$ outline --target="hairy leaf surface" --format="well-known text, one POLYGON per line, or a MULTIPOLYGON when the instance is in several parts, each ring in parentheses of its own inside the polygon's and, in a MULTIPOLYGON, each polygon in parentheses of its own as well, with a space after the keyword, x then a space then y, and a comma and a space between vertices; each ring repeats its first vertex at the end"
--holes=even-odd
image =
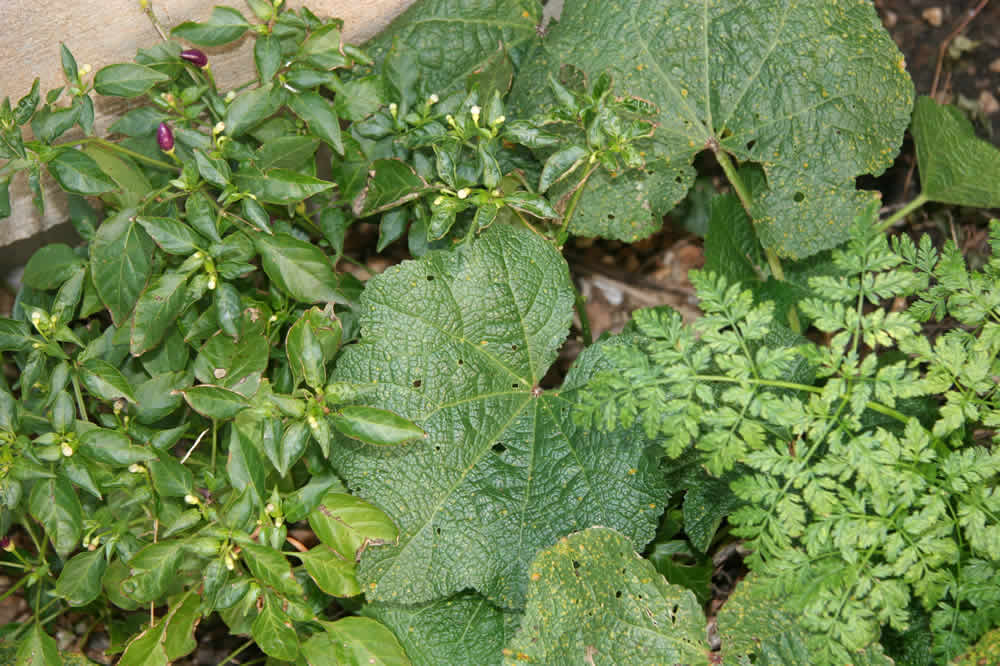
POLYGON ((537 387, 565 338, 572 312, 573 296, 565 263, 550 244, 529 232, 496 224, 475 241, 452 252, 431 252, 419 261, 406 262, 369 281, 362 300, 361 344, 349 346, 338 363, 335 379, 377 385, 374 402, 419 424, 429 437, 389 450, 342 439, 331 455, 351 487, 385 511, 399 526, 399 545, 367 549, 359 573, 370 599, 414 603, 451 595, 470 586, 504 608, 523 604, 527 567, 536 552, 566 533, 596 524, 617 527, 639 546, 651 538, 666 495, 654 452, 638 431, 593 432, 574 425, 569 416, 574 391, 544 392, 537 387))
MULTIPOLYGON (((545 41, 545 49, 523 67, 512 94, 515 106, 529 113, 546 101, 547 75, 559 76, 564 63, 575 66, 592 78, 607 70, 614 76, 616 90, 646 99, 658 106, 655 154, 647 156, 647 170, 671 170, 671 178, 662 179, 663 191, 650 189, 648 212, 656 219, 682 198, 693 183, 692 159, 698 152, 717 145, 742 161, 758 162, 763 168, 770 188, 754 202, 752 211, 761 241, 781 255, 800 258, 837 245, 847 239, 847 224, 872 196, 855 190, 854 178, 863 173, 880 174, 893 160, 908 122, 914 90, 901 57, 869 2, 777 0, 763 2, 654 0, 622 3, 611 0, 570 0, 545 41)), ((634 221, 609 194, 636 184, 625 182, 599 196, 607 205, 597 207, 602 216, 612 213, 628 224, 634 221)), ((581 216, 576 234, 592 233, 581 216)), ((585 210, 598 203, 584 196, 579 206, 585 210)))

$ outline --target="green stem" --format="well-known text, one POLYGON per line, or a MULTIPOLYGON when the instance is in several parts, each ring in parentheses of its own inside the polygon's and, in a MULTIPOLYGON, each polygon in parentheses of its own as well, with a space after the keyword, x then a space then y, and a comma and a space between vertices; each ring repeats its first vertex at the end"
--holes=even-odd
POLYGON ((254 644, 254 640, 249 640, 229 654, 220 662, 219 661, 219 666, 223 666, 237 657, 241 653, 254 644))
POLYGON ((878 229, 881 232, 885 232, 898 221, 904 218, 921 207, 930 200, 922 193, 909 203, 895 213, 887 218, 879 224, 878 229))
POLYGON ((0 594, 0 601, 2 601, 18 590, 21 587, 26 584, 30 576, 26 575, 22 577, 13 585, 6 591, 2 594, 0 594))
POLYGON ((182 171, 180 166, 154 159, 142 154, 123 147, 113 142, 94 137, 72 141, 65 144, 60 144, 60 146, 77 146, 87 144, 95 144, 107 149, 119 152, 130 157, 161 168, 173 170, 178 172, 182 171))
POLYGON ((580 290, 573 284, 573 288, 575 296, 575 307, 581 322, 581 330, 584 346, 588 347, 593 344, 592 332, 586 307, 586 302, 580 290))
POLYGON ((563 237, 566 235, 571 219, 575 211, 578 202, 582 195, 584 189, 589 178, 598 165, 596 161, 587 167, 588 168, 572 197, 564 217, 563 222, 560 228, 560 236, 563 237))
POLYGON ((88 421, 89 419, 87 413, 83 396, 80 387, 78 378, 73 375, 72 381, 78 409, 82 420, 88 421))
POLYGON ((214 474, 215 473, 216 467, 217 443, 217 420, 213 418, 212 423, 212 438, 211 461, 211 468, 214 474))
POLYGON ((522 222, 526 228, 535 234, 542 238, 546 238, 545 235, 538 231, 524 216, 521 212, 513 208, 509 208, 518 218, 522 222))

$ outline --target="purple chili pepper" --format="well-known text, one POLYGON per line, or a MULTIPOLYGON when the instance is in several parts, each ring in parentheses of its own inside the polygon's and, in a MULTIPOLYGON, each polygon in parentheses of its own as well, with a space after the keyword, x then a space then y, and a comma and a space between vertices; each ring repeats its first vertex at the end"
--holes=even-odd
POLYGON ((208 59, 205 53, 198 49, 189 49, 181 51, 180 55, 181 58, 186 60, 200 68, 204 67, 208 64, 208 59))
POLYGON ((159 146, 163 151, 168 152, 172 150, 174 146, 174 136, 170 127, 165 123, 161 122, 158 127, 156 132, 157 142, 159 146))
POLYGON ((0 539, 0 549, 7 551, 13 550, 10 538, 5 536, 0 539))

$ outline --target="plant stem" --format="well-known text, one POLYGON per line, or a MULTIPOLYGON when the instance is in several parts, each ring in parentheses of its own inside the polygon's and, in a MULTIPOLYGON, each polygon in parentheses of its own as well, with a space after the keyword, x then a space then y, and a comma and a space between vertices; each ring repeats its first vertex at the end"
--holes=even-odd
MULTIPOLYGON (((714 154, 718 163, 722 168, 730 184, 735 192, 748 216, 750 216, 752 198, 730 157, 725 151, 720 148, 715 150, 714 154)), ((765 248, 765 255, 773 276, 779 281, 784 282, 785 277, 779 258, 772 248, 765 248)), ((798 317, 796 308, 793 304, 788 311, 788 319, 789 327, 796 333, 802 333, 801 323, 798 317)))
POLYGON ((902 208, 887 218, 879 224, 878 228, 880 232, 885 232, 898 221, 904 218, 927 203, 930 200, 922 193, 902 208))
POLYGON ((2 601, 8 597, 16 591, 25 584, 26 584, 30 576, 26 575, 21 577, 18 581, 9 588, 2 594, 0 594, 0 601, 2 601))
POLYGON ((65 144, 60 144, 60 146, 77 146, 87 144, 95 144, 110 150, 119 152, 133 158, 164 169, 169 169, 180 173, 182 167, 155 159, 123 147, 113 142, 94 137, 76 140, 65 144))
POLYGON ((252 640, 247 640, 244 644, 237 648, 229 654, 220 662, 219 661, 219 666, 223 666, 227 663, 231 661, 241 653, 252 645, 253 645, 254 641, 252 640))
POLYGON ((584 346, 588 347, 593 344, 592 332, 586 307, 586 302, 580 290, 576 287, 575 283, 572 283, 575 297, 575 308, 581 321, 581 330, 584 346))
POLYGON ((575 211, 578 202, 589 178, 598 165, 596 161, 589 166, 572 197, 569 204, 563 219, 563 222, 560 228, 560 236, 564 236, 567 232, 570 221, 575 211))
POLYGON ((217 420, 212 418, 212 438, 211 461, 211 469, 213 473, 215 473, 216 467, 217 443, 217 420))
POLYGON ((85 404, 80 387, 78 378, 74 375, 72 378, 72 382, 76 399, 78 409, 82 420, 89 420, 86 409, 85 404))

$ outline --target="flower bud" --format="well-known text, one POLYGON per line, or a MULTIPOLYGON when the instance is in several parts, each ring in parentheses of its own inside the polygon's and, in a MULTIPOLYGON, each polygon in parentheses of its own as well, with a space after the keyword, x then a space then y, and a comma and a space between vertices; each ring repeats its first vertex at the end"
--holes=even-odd
POLYGON ((195 496, 191 494, 187 494, 183 497, 186 504, 195 505, 199 504, 199 499, 195 496))
POLYGON ((225 127, 226 127, 224 122, 220 121, 213 127, 213 134, 220 134, 225 131, 225 127))
POLYGON ((231 90, 225 95, 224 102, 229 103, 233 101, 237 95, 236 92, 231 90))
POLYGON ((61 444, 61 452, 64 457, 70 457, 74 454, 74 450, 69 444, 65 442, 61 444))
POLYGON ((481 106, 472 106, 470 110, 471 115, 474 123, 478 124, 481 112, 481 106))
POLYGON ((436 104, 439 100, 439 96, 436 94, 431 94, 428 99, 429 104, 434 105, 432 104, 436 104))
POLYGON ((170 127, 165 123, 161 122, 158 127, 156 132, 157 142, 161 149, 166 152, 173 150, 174 146, 174 136, 170 127))
POLYGON ((460 199, 464 199, 468 197, 471 191, 469 188, 462 188, 456 192, 456 196, 460 199))
POLYGON ((198 49, 188 49, 183 51, 179 54, 181 58, 191 63, 200 68, 207 66, 208 60, 206 54, 198 49))
POLYGON ((144 472, 144 467, 138 463, 134 463, 128 466, 128 470, 130 473, 137 474, 144 472))
POLYGON ((398 105, 394 102, 389 104, 389 109, 390 113, 393 117, 395 119, 398 113, 398 105))

